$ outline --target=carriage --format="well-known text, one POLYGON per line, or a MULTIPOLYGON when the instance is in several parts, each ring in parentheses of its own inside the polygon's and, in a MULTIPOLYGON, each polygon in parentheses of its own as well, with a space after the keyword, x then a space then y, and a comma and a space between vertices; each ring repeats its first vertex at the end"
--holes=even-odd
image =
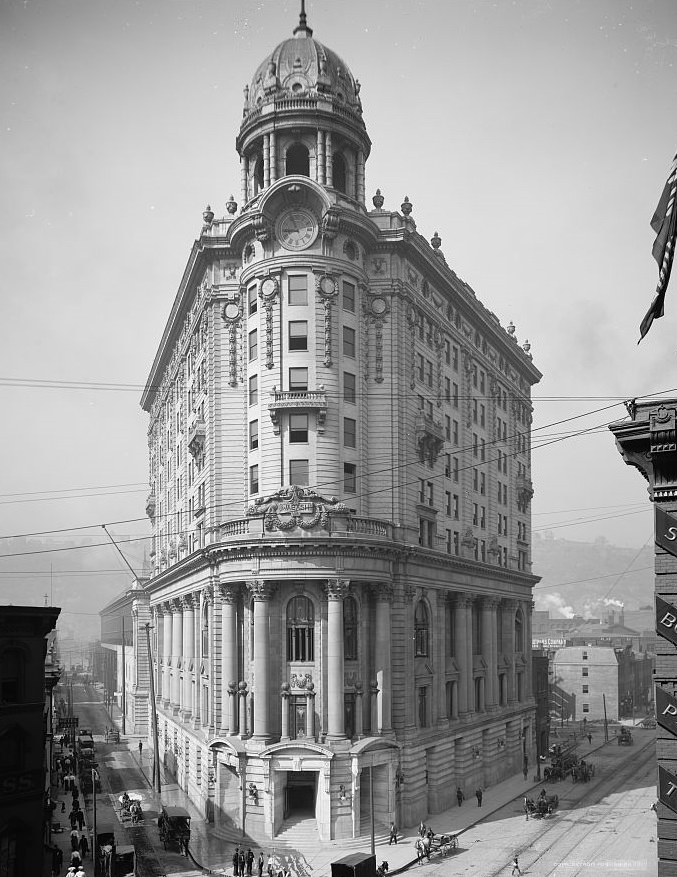
POLYGON ((430 830, 425 836, 417 839, 414 844, 419 862, 424 858, 430 858, 431 853, 440 853, 446 857, 458 847, 458 836, 459 832, 446 832, 441 834, 437 834, 430 830))
POLYGON ((543 775, 546 781, 552 781, 563 780, 579 762, 576 753, 576 743, 573 741, 568 743, 552 745, 549 750, 550 765, 545 767, 543 775))
POLYGON ((623 726, 621 728, 617 738, 617 742, 619 746, 624 745, 632 745, 633 743, 632 733, 627 727, 623 726))
POLYGON ((141 804, 142 798, 137 795, 130 795, 125 793, 118 798, 121 807, 120 812, 121 821, 123 822, 127 819, 136 824, 142 821, 143 815, 141 804))
POLYGON ((525 806, 528 814, 536 818, 543 818, 551 815, 557 809, 559 801, 557 794, 545 794, 542 792, 538 799, 534 800, 527 797, 525 800, 525 806))
POLYGON ((168 843, 177 843, 181 852, 187 853, 188 845, 190 838, 190 828, 191 816, 183 807, 165 805, 162 808, 158 821, 160 836, 166 851, 168 843))

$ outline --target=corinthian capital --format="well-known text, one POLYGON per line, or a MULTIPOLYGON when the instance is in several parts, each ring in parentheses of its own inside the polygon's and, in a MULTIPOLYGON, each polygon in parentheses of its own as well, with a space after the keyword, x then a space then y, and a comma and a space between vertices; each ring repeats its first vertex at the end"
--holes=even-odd
POLYGON ((237 602, 239 591, 239 585, 219 584, 217 587, 217 592, 222 603, 233 604, 237 602))
POLYGON ((256 579, 247 581, 246 585, 250 593, 255 601, 269 601, 275 592, 275 583, 263 580, 256 579))
POLYGON ((325 584, 325 592, 328 600, 333 601, 342 601, 349 591, 350 581, 347 579, 332 578, 334 579, 328 579, 325 584))
POLYGON ((393 586, 389 583, 374 583, 371 587, 371 592, 374 599, 378 602, 392 602, 393 598, 393 586))

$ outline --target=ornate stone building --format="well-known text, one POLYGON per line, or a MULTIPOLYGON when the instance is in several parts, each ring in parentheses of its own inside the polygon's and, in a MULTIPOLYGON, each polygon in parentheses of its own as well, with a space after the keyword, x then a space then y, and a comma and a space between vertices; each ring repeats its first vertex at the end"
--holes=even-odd
POLYGON ((307 810, 322 838, 351 837, 368 830, 372 805, 376 824, 411 824, 452 805, 457 784, 470 792, 522 769, 524 755, 533 758, 533 702, 530 664, 532 588, 530 553, 530 389, 541 378, 528 353, 447 264, 436 233, 429 244, 417 231, 408 198, 392 212, 379 192, 365 203, 365 166, 371 147, 362 112, 359 83, 339 56, 314 39, 303 12, 298 27, 260 64, 247 88, 237 146, 241 164, 240 209, 231 196, 221 219, 207 207, 149 376, 141 404, 149 414, 150 497, 146 508, 153 524, 153 573, 144 590, 153 622, 153 655, 161 757, 216 824, 274 836, 289 815, 307 810))

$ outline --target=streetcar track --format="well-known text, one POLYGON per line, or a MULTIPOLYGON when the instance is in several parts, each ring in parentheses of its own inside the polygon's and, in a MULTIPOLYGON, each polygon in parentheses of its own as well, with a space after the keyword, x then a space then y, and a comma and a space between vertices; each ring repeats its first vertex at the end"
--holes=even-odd
MULTIPOLYGON (((617 771, 602 779, 600 783, 587 790, 583 797, 574 803, 575 809, 584 805, 585 809, 581 815, 566 819, 567 814, 574 814, 574 809, 559 811, 566 817, 559 821, 558 826, 549 825, 544 827, 537 837, 521 848, 517 854, 521 856, 533 847, 534 843, 552 832, 554 839, 539 851, 535 859, 529 861, 525 870, 530 870, 547 856, 557 844, 561 843, 565 835, 577 827, 590 825, 583 833, 575 833, 571 845, 560 858, 564 860, 594 832, 600 832, 599 820, 591 817, 590 809, 600 805, 598 801, 585 807, 585 798, 595 793, 601 797, 606 797, 618 791, 628 779, 655 762, 655 753, 650 750, 656 745, 652 739, 637 752, 637 757, 624 762, 617 771), (553 831, 558 827, 561 831, 553 831)), ((628 812, 636 810, 631 800, 641 794, 641 790, 633 790, 615 804, 605 808, 605 820, 621 809, 628 812)), ((546 866, 549 870, 538 872, 544 877, 554 874, 562 867, 559 861, 554 867, 546 866)), ((587 863, 575 871, 567 867, 567 877, 575 877, 592 863, 587 863)), ((489 876, 496 877, 505 869, 501 866, 489 876)))

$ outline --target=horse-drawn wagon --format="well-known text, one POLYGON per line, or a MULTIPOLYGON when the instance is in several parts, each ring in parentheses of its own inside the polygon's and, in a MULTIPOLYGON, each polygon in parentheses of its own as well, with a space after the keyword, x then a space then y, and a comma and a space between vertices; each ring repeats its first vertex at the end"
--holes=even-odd
POLYGON ((556 744, 550 747, 548 754, 550 760, 550 764, 544 768, 543 777, 547 781, 563 780, 577 764, 578 760, 576 752, 576 741, 572 741, 562 744, 556 744))
POLYGON ((419 863, 424 858, 430 859, 431 853, 440 853, 446 856, 458 848, 458 832, 451 831, 438 834, 429 829, 425 835, 417 839, 414 843, 419 863))
POLYGON ((190 828, 191 816, 183 807, 166 805, 162 807, 160 815, 158 819, 158 825, 161 839, 166 850, 168 843, 177 843, 181 852, 186 855, 190 838, 190 828))
POLYGON ((557 794, 547 794, 543 789, 541 794, 535 801, 527 796, 525 799, 525 807, 527 815, 536 818, 542 818, 551 815, 558 808, 559 800, 557 794))

